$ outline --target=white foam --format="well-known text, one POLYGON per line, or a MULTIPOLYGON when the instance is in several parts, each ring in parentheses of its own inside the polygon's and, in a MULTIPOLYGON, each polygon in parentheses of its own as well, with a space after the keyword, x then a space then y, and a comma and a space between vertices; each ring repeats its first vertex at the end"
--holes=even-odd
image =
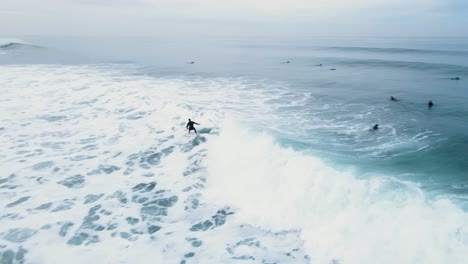
MULTIPOLYGON (((206 143, 216 134, 204 133, 198 137, 184 137, 184 125, 189 117, 215 132, 223 113, 214 109, 224 104, 225 95, 219 88, 224 85, 234 88, 243 85, 241 81, 224 79, 202 80, 159 79, 125 75, 128 66, 104 65, 65 66, 57 65, 37 65, 33 66, 0 66, 0 92, 6 96, 1 98, 0 163, 0 253, 8 251, 28 263, 180 263, 184 260, 200 263, 236 263, 238 258, 255 258, 259 261, 303 263, 302 243, 295 233, 272 234, 233 220, 230 208, 205 200, 202 191, 206 182, 206 169, 199 165, 206 155, 206 143), (149 212, 156 203, 163 203, 162 199, 177 199, 167 206, 167 213, 153 215, 142 211, 147 200, 149 212), (156 183, 153 190, 146 192, 134 190, 138 185, 156 183), (206 222, 211 225, 203 231, 192 227, 206 222), (211 98, 217 103, 209 111, 205 108, 211 98), (159 231, 150 234, 149 229, 152 225, 160 227, 159 231), (129 223, 128 217, 136 218, 139 222, 129 223), (297 262, 292 258, 302 257, 297 262), (243 256, 247 252, 254 256, 243 256)), ((166 207, 161 205, 156 208, 164 212, 166 207)))

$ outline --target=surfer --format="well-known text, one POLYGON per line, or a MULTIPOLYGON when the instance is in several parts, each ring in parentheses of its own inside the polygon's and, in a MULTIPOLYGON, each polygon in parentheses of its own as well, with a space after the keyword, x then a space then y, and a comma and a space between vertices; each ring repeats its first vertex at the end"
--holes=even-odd
POLYGON ((372 132, 379 130, 377 129, 379 129, 379 125, 377 124, 376 124, 372 127, 373 128, 368 130, 372 132))
POLYGON ((190 120, 192 119, 188 119, 188 123, 187 123, 186 127, 189 131, 189 134, 192 129, 197 135, 197 132, 194 126, 195 125, 201 125, 193 121, 190 120))
POLYGON ((399 101, 397 99, 392 96, 390 96, 390 100, 393 101, 399 101))
POLYGON ((432 108, 434 104, 433 103, 431 100, 428 102, 428 108, 432 108))

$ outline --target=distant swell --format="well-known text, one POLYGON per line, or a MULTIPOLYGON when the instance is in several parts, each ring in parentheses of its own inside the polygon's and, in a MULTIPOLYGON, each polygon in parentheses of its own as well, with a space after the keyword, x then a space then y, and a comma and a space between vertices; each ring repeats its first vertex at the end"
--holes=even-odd
POLYGON ((10 49, 27 48, 42 48, 42 47, 34 45, 25 44, 21 43, 12 42, 8 43, 5 44, 1 45, 0 44, 0 49, 10 49))
POLYGON ((359 51, 368 52, 387 53, 398 54, 402 53, 415 54, 425 54, 429 55, 429 54, 452 55, 468 55, 468 51, 450 50, 440 50, 420 49, 398 48, 385 48, 365 47, 326 47, 325 49, 344 51, 359 51))
POLYGON ((325 58, 330 63, 334 63, 347 66, 373 67, 392 68, 396 68, 416 70, 426 70, 435 71, 447 74, 452 74, 463 75, 468 74, 468 66, 450 64, 432 63, 409 61, 386 60, 378 59, 364 59, 332 58, 325 58))

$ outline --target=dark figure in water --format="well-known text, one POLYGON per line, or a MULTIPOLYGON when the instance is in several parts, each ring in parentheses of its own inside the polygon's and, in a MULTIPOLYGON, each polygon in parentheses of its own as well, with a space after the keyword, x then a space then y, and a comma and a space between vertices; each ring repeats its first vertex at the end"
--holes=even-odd
POLYGON ((290 61, 286 61, 282 63, 287 64, 292 63, 290 61))
POLYGON ((432 108, 434 104, 433 103, 431 100, 428 102, 428 108, 432 108))
POLYGON ((390 100, 393 101, 399 101, 397 99, 392 96, 390 96, 390 100))
POLYGON ((369 130, 373 132, 378 130, 379 129, 379 125, 377 124, 376 124, 372 127, 373 128, 369 130))
POLYGON ((329 70, 334 71, 336 70, 336 68, 332 68, 329 70))
POLYGON ((189 62, 187 63, 189 64, 195 64, 195 62, 193 61, 189 62))
POLYGON ((319 65, 315 65, 320 67, 324 65, 322 64, 317 64, 319 65))
POLYGON ((197 132, 194 126, 195 124, 197 125, 201 125, 193 121, 190 120, 192 119, 188 119, 188 123, 187 123, 186 127, 189 131, 190 134, 190 130, 191 131, 193 130, 197 135, 197 132))
POLYGON ((451 78, 451 80, 460 80, 462 78, 458 77, 453 77, 455 78, 451 78))

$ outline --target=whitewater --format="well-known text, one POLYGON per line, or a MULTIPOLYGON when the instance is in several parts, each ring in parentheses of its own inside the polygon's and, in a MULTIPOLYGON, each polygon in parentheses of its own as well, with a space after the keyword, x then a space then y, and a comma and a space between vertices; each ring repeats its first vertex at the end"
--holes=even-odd
MULTIPOLYGON (((330 149, 319 152, 300 147, 296 135, 304 130, 341 127, 335 121, 314 113, 322 111, 347 115, 348 110, 333 108, 332 104, 322 104, 304 114, 296 109, 321 97, 303 90, 290 90, 284 82, 248 77, 226 77, 191 75, 150 75, 140 64, 107 62, 88 64, 0 64, 0 252, 0 263, 174 263, 322 263, 326 264, 369 263, 466 263, 468 256, 468 214, 452 195, 433 193, 423 188, 420 182, 373 170, 363 175, 357 166, 337 165, 325 155, 330 149), (188 117, 199 123, 197 135, 187 135, 185 127, 188 117), (289 131, 279 131, 286 126, 289 131)), ((390 148, 392 158, 426 152, 428 142, 443 143, 447 140, 432 131, 418 130, 412 134, 398 131, 399 139, 373 136, 381 145, 342 152, 377 159, 386 159, 390 148)), ((346 137, 356 133, 356 141, 366 145, 367 124, 361 123, 351 126, 343 132, 346 137)), ((325 138, 311 138, 309 142, 323 142, 338 149, 347 142, 325 138)), ((384 125, 382 130, 392 134, 399 128, 384 125)))

